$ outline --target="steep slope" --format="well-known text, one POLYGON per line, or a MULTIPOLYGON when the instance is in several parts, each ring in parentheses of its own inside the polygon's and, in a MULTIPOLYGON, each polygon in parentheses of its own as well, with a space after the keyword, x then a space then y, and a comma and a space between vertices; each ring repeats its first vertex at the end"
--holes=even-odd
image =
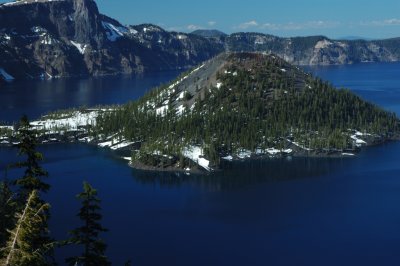
POLYGON ((0 4, 0 70, 0 80, 31 78, 49 78, 63 76, 107 75, 111 74, 141 72, 148 70, 168 70, 192 67, 224 51, 255 51, 273 53, 294 64, 301 65, 316 65, 349 64, 363 62, 388 62, 400 60, 400 38, 379 41, 347 40, 337 41, 321 36, 290 38, 284 38, 258 33, 236 33, 229 35, 213 30, 200 30, 189 34, 166 31, 158 26, 147 24, 132 26, 121 25, 118 21, 100 13, 94 0, 26 0, 0 4))
POLYGON ((56 1, 44 0, 40 1, 32 0, 13 2, 0 5, 0 67, 15 78, 22 78, 37 77, 48 78, 59 76, 98 75, 122 73, 141 72, 145 70, 177 69, 192 66, 221 52, 223 48, 219 49, 206 40, 197 36, 189 36, 185 34, 170 33, 150 25, 146 28, 145 26, 128 27, 122 25, 117 21, 99 13, 96 3, 92 0, 60 0, 56 1))
POLYGON ((122 139, 137 143, 142 147, 133 154, 134 161, 158 167, 172 166, 183 168, 188 166, 188 158, 208 170, 218 166, 221 158, 244 158, 256 155, 267 155, 274 156, 285 154, 324 156, 332 154, 340 156, 356 153, 359 146, 397 137, 399 132, 399 121, 396 116, 364 101, 347 90, 337 90, 327 83, 315 78, 276 56, 256 53, 235 53, 221 55, 184 74, 170 85, 156 89, 141 99, 98 117, 96 129, 101 136, 118 136, 122 139))
POLYGON ((226 49, 229 51, 256 51, 273 53, 283 58, 290 63, 298 65, 333 65, 348 64, 368 62, 391 62, 400 60, 400 38, 386 40, 374 41, 355 40, 351 41, 347 40, 332 40, 323 36, 298 37, 290 38, 280 38, 275 36, 256 33, 235 33, 226 38, 226 49))

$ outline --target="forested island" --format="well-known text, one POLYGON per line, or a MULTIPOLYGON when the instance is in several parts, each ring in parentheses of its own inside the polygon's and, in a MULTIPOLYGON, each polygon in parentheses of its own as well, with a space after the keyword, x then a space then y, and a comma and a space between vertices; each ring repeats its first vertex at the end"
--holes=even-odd
MULTIPOLYGON (((318 79, 272 54, 250 53, 224 53, 183 74, 174 81, 154 89, 138 100, 119 106, 104 108, 64 111, 51 114, 38 121, 31 122, 34 129, 38 131, 40 142, 45 143, 63 141, 79 141, 91 143, 117 151, 136 168, 155 170, 179 170, 191 172, 201 169, 212 171, 220 168, 222 160, 245 159, 263 157, 298 156, 354 156, 364 146, 399 138, 399 120, 396 115, 363 100, 346 89, 336 89, 327 82, 318 79)), ((0 140, 5 145, 13 143, 13 127, 0 127, 3 134, 0 140)))
POLYGON ((295 66, 289 64, 277 56, 257 53, 225 53, 193 70, 184 74, 173 83, 154 90, 140 99, 103 114, 97 118, 97 133, 104 136, 115 135, 141 145, 132 154, 133 165, 149 165, 158 168, 172 167, 186 169, 190 164, 187 159, 194 161, 207 170, 218 168, 221 159, 247 158, 264 155, 273 156, 286 155, 325 156, 329 155, 352 156, 360 146, 379 142, 397 137, 399 132, 399 121, 395 114, 387 112, 344 89, 337 89, 328 83, 313 77, 295 66))

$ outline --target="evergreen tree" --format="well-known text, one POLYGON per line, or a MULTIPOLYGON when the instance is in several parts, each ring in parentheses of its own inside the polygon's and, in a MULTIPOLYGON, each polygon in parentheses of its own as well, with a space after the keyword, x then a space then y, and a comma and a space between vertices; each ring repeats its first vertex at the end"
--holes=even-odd
POLYGON ((1 261, 1 265, 10 266, 14 265, 23 266, 39 266, 54 265, 51 255, 53 245, 48 235, 48 227, 47 223, 49 215, 49 211, 50 205, 41 201, 38 190, 33 190, 28 196, 26 203, 22 211, 16 214, 17 221, 14 229, 10 233, 10 237, 5 248, 2 249, 3 256, 1 261))
POLYGON ((0 182, 0 247, 4 246, 9 237, 8 229, 12 229, 15 223, 15 219, 14 215, 15 213, 16 203, 14 198, 14 194, 11 190, 9 186, 9 182, 6 180, 0 182))
POLYGON ((100 213, 101 208, 100 205, 100 200, 97 196, 97 192, 91 185, 84 181, 83 188, 83 192, 77 195, 77 198, 82 201, 82 206, 77 216, 80 218, 84 225, 70 232, 72 236, 69 242, 78 245, 83 245, 83 253, 79 256, 72 257, 67 259, 66 262, 70 265, 97 266, 111 265, 107 258, 104 254, 106 249, 106 244, 99 238, 99 234, 108 231, 100 225, 100 221, 103 217, 100 213))
MULTIPOLYGON (((136 101, 127 104, 110 112, 105 112, 98 117, 94 132, 101 136, 115 135, 134 142, 140 142, 141 146, 134 159, 142 163, 155 166, 159 165, 158 154, 170 155, 178 159, 182 154, 182 148, 192 145, 200 146, 205 149, 205 157, 218 166, 220 154, 236 154, 241 149, 253 151, 257 148, 283 148, 293 146, 292 141, 313 150, 317 153, 327 150, 339 150, 352 148, 351 129, 380 136, 384 139, 397 138, 400 134, 400 122, 396 115, 385 111, 353 94, 349 90, 336 89, 330 84, 312 76, 289 64, 276 56, 268 56, 252 53, 231 54, 227 59, 225 74, 217 73, 217 81, 222 85, 218 87, 203 87, 189 98, 178 97, 179 88, 172 90, 166 85, 150 92, 136 101), (180 115, 176 111, 176 107, 180 105, 191 107, 180 115), (162 115, 157 115, 156 108, 168 107, 168 111, 162 115)), ((181 81, 181 77, 171 84, 181 81)))
POLYGON ((23 116, 20 121, 18 127, 18 138, 19 142, 18 147, 20 156, 25 156, 27 161, 20 162, 14 165, 14 167, 21 168, 25 168, 25 171, 23 177, 15 181, 15 184, 19 186, 20 188, 19 196, 23 202, 27 197, 33 190, 37 190, 43 192, 47 192, 51 186, 41 180, 43 177, 47 177, 48 173, 39 165, 43 158, 42 154, 36 151, 37 140, 36 137, 36 132, 32 128, 27 117, 23 116))

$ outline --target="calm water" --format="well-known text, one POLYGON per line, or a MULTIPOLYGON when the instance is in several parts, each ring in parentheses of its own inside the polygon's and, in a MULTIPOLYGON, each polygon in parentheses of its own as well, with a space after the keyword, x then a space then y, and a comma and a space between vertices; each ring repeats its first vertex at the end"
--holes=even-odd
POLYGON ((167 72, 161 72, 149 73, 139 76, 131 76, 129 75, 102 77, 86 79, 56 79, 49 81, 22 81, 4 85, 0 83, 0 121, 6 122, 17 121, 23 114, 27 114, 32 119, 36 118, 51 111, 68 108, 84 106, 91 107, 99 105, 121 104, 141 96, 148 90, 154 87, 171 80, 178 76, 180 72, 176 71, 169 71, 167 72))
MULTIPOLYGON (((85 145, 70 144, 42 146, 41 150, 46 156, 45 168, 50 172, 52 188, 47 197, 52 206, 51 228, 56 239, 67 238, 67 231, 79 224, 75 214, 80 206, 73 198, 81 189, 82 180, 87 180, 100 191, 104 216, 103 225, 110 229, 104 236, 109 246, 107 254, 118 266, 131 257, 134 265, 334 265, 400 265, 400 166, 399 162, 400 142, 395 142, 369 148, 355 158, 339 159, 313 159, 297 158, 230 164, 224 173, 200 176, 148 173, 133 170, 109 151, 85 145)), ((349 87, 361 96, 400 114, 400 64, 370 64, 352 66, 320 68, 311 70, 336 85, 349 87)), ((0 170, 15 159, 15 150, 3 148, 0 152, 0 170)), ((66 249, 57 253, 59 260, 73 251, 66 249)))
POLYGON ((375 103, 386 108, 387 109, 395 112, 400 116, 400 63, 378 63, 359 64, 352 66, 335 66, 312 68, 308 68, 306 69, 325 80, 329 80, 333 84, 338 87, 344 87, 350 89, 367 100, 375 103))

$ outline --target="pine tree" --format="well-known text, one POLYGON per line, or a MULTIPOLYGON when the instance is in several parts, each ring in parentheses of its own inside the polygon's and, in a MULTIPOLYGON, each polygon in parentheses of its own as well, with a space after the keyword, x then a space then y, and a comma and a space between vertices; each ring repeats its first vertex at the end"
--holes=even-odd
POLYGON ((11 190, 9 186, 9 182, 6 180, 0 182, 0 245, 1 247, 5 245, 5 243, 9 237, 8 229, 12 229, 15 223, 15 218, 14 216, 16 207, 16 203, 14 198, 14 194, 11 190))
POLYGON ((15 184, 19 186, 20 190, 19 195, 22 201, 25 201, 27 197, 33 190, 37 190, 43 192, 47 192, 51 186, 42 181, 41 178, 48 176, 48 173, 39 165, 43 158, 42 154, 36 151, 37 140, 36 137, 36 132, 32 128, 27 117, 23 116, 20 121, 18 128, 18 138, 19 142, 18 147, 20 156, 25 156, 27 161, 20 162, 14 165, 14 167, 21 168, 25 168, 25 171, 23 177, 15 181, 15 184))
POLYGON ((101 209, 100 204, 100 200, 97 196, 97 191, 91 185, 84 181, 83 188, 83 192, 77 195, 77 198, 82 201, 82 206, 77 216, 81 219, 84 225, 70 232, 72 236, 69 242, 78 245, 83 245, 84 250, 81 255, 69 258, 65 261, 70 265, 97 266, 102 266, 111 265, 107 258, 104 254, 106 249, 106 244, 99 238, 99 234, 107 231, 100 223, 102 216, 99 212, 101 209))
POLYGON ((54 265, 52 260, 51 253, 53 249, 53 245, 48 235, 48 227, 47 223, 49 216, 49 211, 50 205, 41 201, 38 190, 33 190, 28 196, 26 203, 22 211, 16 214, 17 220, 15 228, 10 233, 10 237, 5 248, 2 249, 4 256, 1 261, 1 265, 8 266, 14 265, 23 266, 39 266, 54 265))

